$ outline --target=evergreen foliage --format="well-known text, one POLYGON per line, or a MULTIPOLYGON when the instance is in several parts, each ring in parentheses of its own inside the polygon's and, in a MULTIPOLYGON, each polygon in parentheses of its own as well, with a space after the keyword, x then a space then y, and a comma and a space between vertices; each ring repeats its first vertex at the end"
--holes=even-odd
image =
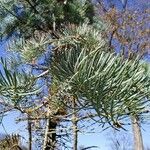
POLYGON ((62 118, 70 111, 73 119, 71 121, 76 126, 74 131, 77 132, 77 125, 78 119, 74 118, 80 113, 84 115, 83 110, 90 111, 91 107, 96 113, 96 118, 98 115, 98 124, 105 126, 109 125, 114 128, 123 128, 123 124, 126 123, 126 117, 141 115, 145 110, 149 104, 150 92, 150 83, 149 70, 147 64, 141 62, 138 56, 132 59, 126 58, 120 55, 116 55, 108 43, 108 39, 104 38, 103 31, 107 29, 107 26, 102 21, 95 20, 94 6, 90 0, 6 0, 0 0, 0 7, 1 35, 3 37, 11 37, 9 45, 11 50, 16 51, 25 60, 24 63, 33 67, 33 71, 38 71, 35 73, 42 73, 38 76, 34 76, 24 73, 15 72, 7 68, 7 64, 2 58, 3 72, 0 72, 0 92, 1 96, 8 98, 17 105, 23 98, 33 94, 40 97, 45 102, 42 102, 42 107, 35 108, 24 112, 30 117, 35 114, 44 116, 47 120, 44 141, 44 149, 45 149, 51 146, 55 148, 57 144, 56 139, 56 129, 62 118), (36 81, 40 78, 45 84, 46 92, 40 93, 37 87, 38 83, 36 81), (39 63, 39 59, 43 56, 48 56, 47 60, 52 62, 45 64, 39 63), (50 51, 51 55, 46 55, 50 51), (54 126, 54 130, 51 125, 52 123, 54 126), (47 133, 50 131, 55 131, 51 133, 47 133))
POLYGON ((2 0, 0 3, 0 14, 1 28, 1 32, 2 36, 7 36, 11 35, 15 32, 20 35, 26 38, 28 38, 32 36, 36 30, 40 30, 44 32, 46 32, 49 30, 56 30, 64 27, 66 24, 71 23, 78 24, 83 23, 86 19, 87 21, 88 19, 91 24, 93 22, 93 18, 94 12, 93 6, 89 0, 81 0, 83 1, 77 0, 38 0, 34 1, 24 0, 26 1, 18 0, 7 0, 9 1, 2 0))

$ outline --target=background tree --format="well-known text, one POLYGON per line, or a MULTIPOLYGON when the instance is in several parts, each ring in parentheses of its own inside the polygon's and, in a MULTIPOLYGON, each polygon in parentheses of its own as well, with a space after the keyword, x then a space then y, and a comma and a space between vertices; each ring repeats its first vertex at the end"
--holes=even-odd
MULTIPOLYGON (((149 36, 149 23, 148 25, 149 16, 148 18, 149 12, 149 7, 144 6, 145 2, 141 1, 134 2, 130 3, 129 1, 121 1, 123 5, 122 6, 124 7, 120 8, 114 1, 109 1, 107 4, 105 0, 101 1, 97 1, 97 5, 99 17, 107 24, 108 24, 107 29, 105 35, 108 39, 109 46, 114 48, 118 54, 118 52, 121 52, 124 56, 125 58, 134 59, 138 54, 141 58, 141 59, 145 58, 149 53, 149 47, 150 49, 148 34, 149 36)), ((142 141, 142 137, 140 129, 140 122, 139 117, 135 116, 135 118, 132 118, 133 125, 133 132, 135 132, 135 147, 139 147, 137 146, 143 147, 142 141), (141 143, 140 145, 138 144, 141 143)), ((149 4, 148 0, 146 4, 149 4)), ((134 148, 137 149, 139 148, 134 148)))
POLYGON ((108 140, 110 144, 109 145, 110 148, 107 149, 114 150, 132 150, 133 148, 132 140, 130 135, 128 133, 121 131, 119 132, 114 130, 113 129, 112 134, 108 134, 108 140))
POLYGON ((4 138, 0 140, 0 146, 1 150, 5 150, 9 149, 16 150, 26 150, 28 149, 21 144, 21 139, 19 135, 10 135, 8 136, 7 136, 4 138))

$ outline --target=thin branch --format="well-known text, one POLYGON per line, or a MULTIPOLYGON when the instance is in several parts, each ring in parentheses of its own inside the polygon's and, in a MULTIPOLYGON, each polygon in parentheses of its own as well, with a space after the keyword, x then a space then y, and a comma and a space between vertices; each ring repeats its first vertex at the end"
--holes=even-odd
POLYGON ((43 77, 44 76, 48 74, 49 72, 49 70, 47 70, 45 71, 36 77, 37 78, 43 77))
POLYGON ((29 0, 25 0, 30 6, 34 11, 34 12, 39 14, 39 13, 35 7, 33 4, 32 6, 32 4, 29 0))

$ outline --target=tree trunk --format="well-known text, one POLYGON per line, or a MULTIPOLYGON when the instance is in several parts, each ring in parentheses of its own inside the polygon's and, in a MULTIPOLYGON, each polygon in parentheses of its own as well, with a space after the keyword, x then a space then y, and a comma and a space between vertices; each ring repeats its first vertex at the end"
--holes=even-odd
POLYGON ((30 120, 30 116, 28 114, 28 135, 29 135, 28 148, 30 150, 32 150, 32 124, 30 120))
POLYGON ((45 132, 44 141, 43 150, 54 150, 55 149, 56 141, 56 131, 57 123, 52 121, 50 120, 52 119, 47 119, 46 128, 45 132))
POLYGON ((134 138, 134 150, 144 150, 143 142, 142 135, 140 127, 140 123, 138 117, 136 116, 132 116, 131 120, 132 122, 132 127, 134 138))
POLYGON ((78 124, 77 118, 77 114, 75 109, 76 105, 76 100, 74 97, 73 100, 72 104, 73 110, 72 121, 73 127, 73 150, 77 150, 78 142, 78 133, 77 122, 78 124))

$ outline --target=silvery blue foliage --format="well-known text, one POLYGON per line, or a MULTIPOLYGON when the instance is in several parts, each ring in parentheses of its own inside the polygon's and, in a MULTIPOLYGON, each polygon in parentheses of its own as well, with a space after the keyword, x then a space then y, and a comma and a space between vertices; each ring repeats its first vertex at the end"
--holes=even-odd
POLYGON ((127 5, 128 0, 121 0, 124 10, 125 9, 127 5))

